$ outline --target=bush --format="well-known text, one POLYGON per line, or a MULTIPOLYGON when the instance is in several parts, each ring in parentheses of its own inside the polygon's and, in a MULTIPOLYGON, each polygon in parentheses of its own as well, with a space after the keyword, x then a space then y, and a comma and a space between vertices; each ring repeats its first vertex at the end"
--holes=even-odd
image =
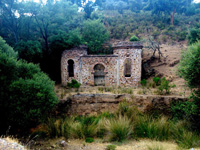
POLYGON ((89 137, 85 139, 86 144, 87 143, 91 143, 94 142, 94 139, 89 137))
POLYGON ((139 41, 139 38, 137 36, 133 35, 130 39, 130 41, 134 42, 135 41, 139 41))
POLYGON ((189 121, 193 115, 197 115, 198 110, 198 106, 193 102, 195 101, 187 101, 185 102, 180 101, 176 102, 173 102, 171 105, 171 110, 172 116, 175 120, 179 119, 177 120, 185 119, 189 121))
MULTIPOLYGON (((200 29, 196 28, 198 29, 194 28, 190 30, 188 38, 189 42, 189 44, 191 44, 196 43, 199 39, 200 41, 200 29)), ((188 49, 192 49, 190 48, 192 47, 188 48, 188 49)))
POLYGON ((116 141, 121 142, 129 138, 133 131, 132 132, 132 128, 130 120, 125 116, 123 117, 120 115, 118 118, 109 120, 106 120, 106 124, 105 126, 110 133, 110 140, 112 141, 116 141))
POLYGON ((160 77, 154 77, 153 80, 157 87, 158 86, 159 86, 161 82, 161 81, 160 77))
POLYGON ((192 88, 199 87, 200 83, 200 74, 199 70, 200 64, 200 42, 196 42, 198 43, 192 45, 188 47, 187 51, 185 51, 182 55, 182 57, 179 66, 179 72, 180 76, 184 78, 187 82, 189 86, 190 87, 192 88))
POLYGON ((144 87, 147 85, 147 80, 145 79, 141 80, 140 82, 143 88, 144 87))
POLYGON ((81 84, 77 81, 78 80, 72 79, 71 84, 70 82, 68 83, 67 84, 68 87, 71 88, 80 88, 81 84))
MULTIPOLYGON (((12 49, 7 46, 10 49, 6 50, 1 50, 0 53, 0 96, 1 97, 0 102, 0 114, 1 120, 0 124, 2 128, 1 127, 1 131, 6 130, 11 126, 11 131, 15 131, 17 130, 24 129, 21 131, 26 131, 26 129, 35 125, 44 119, 44 118, 54 107, 58 101, 54 91, 54 82, 51 81, 47 75, 42 72, 38 66, 31 63, 27 63, 23 61, 18 61, 15 54, 12 49)), ((6 48, 4 46, 0 48, 6 48)))
POLYGON ((176 87, 176 85, 175 84, 171 85, 170 86, 170 82, 166 80, 165 76, 164 78, 161 79, 161 82, 159 87, 158 88, 159 94, 170 94, 171 87, 172 88, 176 87), (164 91, 165 89, 165 93, 164 91))

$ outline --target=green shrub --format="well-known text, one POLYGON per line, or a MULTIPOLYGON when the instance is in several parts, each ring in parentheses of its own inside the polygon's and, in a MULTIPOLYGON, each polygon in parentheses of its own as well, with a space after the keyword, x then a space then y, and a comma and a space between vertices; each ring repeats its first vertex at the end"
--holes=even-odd
POLYGON ((199 87, 200 83, 200 76, 199 69, 198 69, 200 65, 200 56, 199 58, 200 52, 200 42, 196 42, 198 43, 192 45, 188 47, 187 51, 185 51, 182 55, 182 57, 180 63, 179 68, 178 68, 180 76, 184 78, 187 82, 189 86, 190 87, 192 88, 199 87))
POLYGON ((154 77, 153 80, 157 87, 158 86, 161 84, 161 78, 159 77, 154 77))
POLYGON ((132 130, 132 126, 130 120, 126 117, 119 116, 118 118, 114 119, 106 120, 106 125, 105 125, 107 129, 110 133, 110 140, 112 141, 116 141, 121 142, 129 138, 130 138, 131 135, 133 131, 132 130))
POLYGON ((195 101, 187 101, 185 102, 179 101, 177 102, 172 102, 171 107, 171 109, 172 117, 177 120, 178 119, 187 119, 189 121, 193 115, 197 115, 198 110, 198 106, 193 102, 195 101))
POLYGON ((47 115, 54 107, 57 104, 58 100, 54 91, 54 82, 51 81, 49 77, 40 70, 39 66, 35 65, 31 63, 27 63, 21 60, 19 61, 14 53, 10 47, 9 49, 4 51, 0 50, 0 92, 0 111, 1 123, 0 121, 1 130, 7 130, 10 125, 12 127, 11 132, 16 130, 23 129, 22 131, 27 131, 29 127, 33 127, 34 126, 44 119, 47 115))
POLYGON ((68 87, 71 88, 80 88, 81 84, 77 81, 78 80, 72 79, 71 84, 70 82, 68 83, 67 84, 68 87))
MULTIPOLYGON (((200 29, 198 28, 194 28, 190 30, 188 37, 189 43, 192 44, 198 42, 199 39, 200 41, 200 29)), ((189 49, 193 48, 191 47, 187 48, 189 49)), ((193 47, 194 49, 194 46, 193 47)))
POLYGON ((94 139, 90 137, 87 137, 85 140, 86 143, 90 143, 94 142, 94 139))
POLYGON ((166 80, 166 78, 165 77, 161 79, 161 82, 159 87, 158 88, 159 94, 170 94, 171 87, 172 88, 176 87, 176 85, 175 84, 171 85, 170 86, 170 81, 166 80))
POLYGON ((115 150, 116 149, 116 145, 107 145, 106 150, 115 150))
POLYGON ((129 40, 134 42, 135 41, 139 41, 139 38, 136 36, 134 35, 130 38, 131 39, 129 40))
POLYGON ((145 79, 141 80, 140 82, 143 88, 144 87, 147 85, 147 80, 145 79))

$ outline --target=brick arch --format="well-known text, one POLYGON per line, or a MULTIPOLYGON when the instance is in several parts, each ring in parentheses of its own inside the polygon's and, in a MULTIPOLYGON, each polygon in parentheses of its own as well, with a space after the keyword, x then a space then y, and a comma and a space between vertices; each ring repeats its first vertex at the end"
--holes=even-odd
POLYGON ((102 62, 98 62, 94 63, 94 64, 91 69, 92 69, 93 74, 94 72, 94 67, 99 64, 104 66, 105 67, 104 71, 107 75, 107 68, 106 64, 105 64, 102 62))

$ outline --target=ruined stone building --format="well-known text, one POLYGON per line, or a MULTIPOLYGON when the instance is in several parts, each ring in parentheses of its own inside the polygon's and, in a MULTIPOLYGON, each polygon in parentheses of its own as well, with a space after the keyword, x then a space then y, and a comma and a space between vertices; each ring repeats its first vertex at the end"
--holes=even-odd
POLYGON ((107 86, 137 86, 141 79, 142 52, 143 47, 140 43, 126 42, 120 42, 113 46, 113 55, 88 55, 86 46, 82 46, 74 48, 69 50, 65 50, 62 55, 61 64, 61 68, 62 84, 66 84, 73 79, 75 79, 79 82, 84 86, 104 85, 107 86))

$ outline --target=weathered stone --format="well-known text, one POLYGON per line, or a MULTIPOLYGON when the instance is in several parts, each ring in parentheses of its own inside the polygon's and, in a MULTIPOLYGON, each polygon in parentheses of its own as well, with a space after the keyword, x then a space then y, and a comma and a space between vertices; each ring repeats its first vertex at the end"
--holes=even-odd
POLYGON ((60 143, 61 148, 62 147, 66 147, 67 145, 66 141, 62 140, 60 143))

